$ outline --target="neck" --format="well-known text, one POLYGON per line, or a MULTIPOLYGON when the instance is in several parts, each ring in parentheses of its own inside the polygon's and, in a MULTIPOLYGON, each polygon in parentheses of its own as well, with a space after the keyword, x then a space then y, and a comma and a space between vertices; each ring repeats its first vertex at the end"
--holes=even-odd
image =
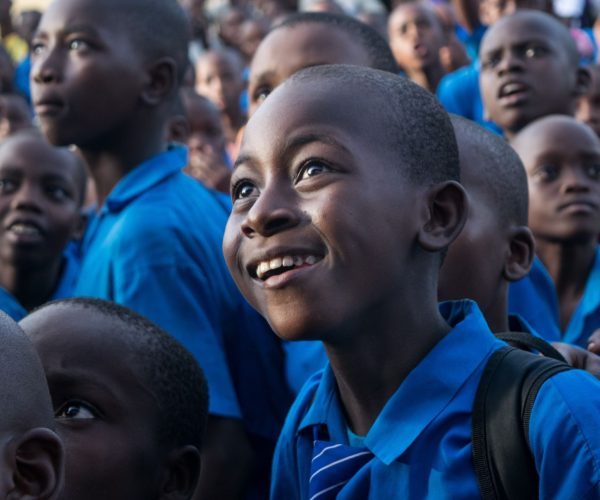
POLYGON ((409 78, 414 82, 433 93, 435 93, 437 87, 445 72, 441 64, 435 64, 425 68, 414 70, 407 70, 406 72, 409 78))
POLYGON ((90 170, 94 181, 97 199, 97 207, 101 207, 112 190, 123 177, 143 162, 165 150, 165 144, 162 124, 158 126, 148 126, 113 135, 116 139, 105 142, 98 146, 80 146, 79 148, 90 170))
POLYGON ((62 257, 49 265, 40 266, 32 269, 31 265, 19 266, 4 263, 0 267, 0 282, 5 289, 14 296, 25 309, 29 311, 48 301, 52 295, 58 284, 62 267, 62 257))
POLYGON ((586 242, 569 243, 548 241, 541 238, 536 239, 537 254, 544 264, 553 280, 558 296, 568 293, 582 293, 584 289, 594 261, 597 247, 596 238, 590 237, 586 242))
POLYGON ((497 333, 509 331, 508 310, 508 287, 506 282, 504 282, 502 288, 496 296, 494 301, 484 310, 482 312, 484 315, 486 321, 492 332, 497 333))
POLYGON ((361 321, 351 320, 339 333, 338 338, 343 339, 343 343, 326 343, 325 345, 332 369, 335 375, 341 400, 351 429, 359 435, 366 435, 386 403, 409 373, 450 329, 439 313, 434 295, 429 301, 412 301, 409 292, 403 301, 395 301, 396 307, 375 307, 369 314, 361 316, 361 321), (423 304, 431 304, 427 310, 423 310, 423 304), (412 303, 415 307, 399 306, 412 303))

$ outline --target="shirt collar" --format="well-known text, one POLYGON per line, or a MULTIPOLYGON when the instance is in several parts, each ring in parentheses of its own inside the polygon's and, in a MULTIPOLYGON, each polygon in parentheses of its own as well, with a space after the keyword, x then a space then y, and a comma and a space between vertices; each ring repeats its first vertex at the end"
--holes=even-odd
MULTIPOLYGON (((410 373, 384 407, 363 442, 383 463, 390 464, 405 452, 427 426, 439 415, 499 341, 492 334, 476 304, 470 300, 440 303, 440 311, 446 320, 453 328, 421 361, 410 373), (440 367, 445 367, 444 376, 440 377, 440 367)), ((313 403, 299 426, 299 431, 314 425, 326 425, 331 441, 343 443, 347 441, 346 424, 339 400, 334 376, 328 364, 314 398, 313 403)))
POLYGON ((164 180, 178 172, 187 165, 187 149, 182 146, 171 145, 167 150, 147 160, 135 168, 119 181, 107 198, 105 205, 102 210, 106 210, 110 212, 119 212, 133 200, 164 180))

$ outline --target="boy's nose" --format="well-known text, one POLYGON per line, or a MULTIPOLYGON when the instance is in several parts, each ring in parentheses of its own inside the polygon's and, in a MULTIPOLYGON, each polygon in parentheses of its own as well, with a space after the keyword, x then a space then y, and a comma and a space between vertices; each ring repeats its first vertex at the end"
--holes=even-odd
POLYGON ((44 56, 39 56, 33 63, 31 70, 31 77, 34 82, 39 84, 42 83, 50 83, 59 80, 59 68, 55 57, 51 51, 44 56))
POLYGON ((502 74, 506 72, 517 71, 522 70, 523 66, 523 61, 521 57, 520 57, 511 50, 506 50, 503 54, 497 68, 499 74, 502 74))
POLYGON ((38 201, 40 195, 35 188, 26 182, 19 186, 19 189, 14 193, 11 204, 11 207, 16 210, 26 210, 38 212, 41 212, 41 208, 38 201))
POLYGON ((268 237, 296 226, 300 223, 302 217, 299 210, 288 196, 284 193, 278 192, 274 189, 266 190, 261 193, 248 212, 245 219, 242 223, 241 228, 243 234, 248 237, 253 237, 257 235, 268 237))
POLYGON ((586 192, 590 190, 593 182, 598 182, 590 179, 581 166, 576 166, 565 171, 563 178, 562 188, 564 193, 581 192, 586 192))

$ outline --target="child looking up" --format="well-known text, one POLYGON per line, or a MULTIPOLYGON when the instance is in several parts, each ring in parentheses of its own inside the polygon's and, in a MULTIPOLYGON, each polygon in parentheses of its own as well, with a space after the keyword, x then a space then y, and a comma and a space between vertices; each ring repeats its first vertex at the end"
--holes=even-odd
POLYGON ((432 9, 423 3, 411 2, 399 5, 391 14, 388 21, 388 37, 392 51, 397 62, 411 80, 430 91, 435 92, 438 84, 445 72, 440 59, 440 51, 446 42, 442 24, 440 20, 432 9))
POLYGON ((587 92, 577 100, 577 106, 575 115, 578 120, 582 121, 592 128, 596 134, 600 137, 600 64, 586 66, 591 78, 590 86, 587 92))
POLYGON ((71 240, 81 236, 84 228, 84 219, 82 208, 86 186, 86 170, 80 159, 67 149, 53 147, 37 133, 22 131, 0 143, 0 284, 3 298, 1 308, 17 320, 24 316, 26 312, 53 298, 62 298, 72 294, 78 270, 78 259, 66 249, 71 240))
POLYGON ((32 341, 42 362, 50 390, 58 432, 64 442, 66 455, 63 499, 146 500, 169 498, 191 499, 200 474, 200 452, 204 439, 208 405, 208 391, 202 371, 191 354, 171 337, 149 321, 130 310, 113 303, 96 299, 69 299, 44 305, 22 320, 21 325, 32 341))
MULTIPOLYGON (((479 496, 471 454, 471 411, 476 388, 488 357, 504 344, 493 337, 476 305, 470 301, 446 304, 438 313, 437 282, 443 253, 461 231, 467 214, 467 198, 458 181, 458 153, 450 120, 431 94, 408 81, 390 74, 353 66, 321 66, 300 71, 279 87, 250 119, 232 178, 233 209, 224 238, 224 251, 234 279, 249 301, 266 316, 278 335, 290 340, 323 340, 330 363, 305 385, 287 418, 274 459, 272 498, 309 498, 315 495, 352 498, 392 498, 405 491, 407 498, 479 496)), ((533 410, 529 438, 539 475, 540 495, 550 497, 599 493, 600 477, 595 466, 600 454, 600 383, 582 372, 570 371, 554 376, 540 391, 533 410), (583 411, 590 419, 573 419, 583 411)))
MULTIPOLYGON (((600 234, 600 140, 589 127, 568 116, 549 116, 532 123, 515 137, 512 144, 525 165, 529 187, 529 224, 536 238, 536 251, 539 258, 528 279, 537 293, 530 300, 540 299, 549 312, 546 316, 553 328, 538 329, 540 334, 551 340, 560 340, 586 348, 588 338, 600 325, 600 299, 597 292, 600 278, 600 253, 598 249, 598 238, 600 234)), ((527 319, 535 314, 531 302, 514 299, 512 309, 527 319)))
POLYGON ((262 440, 266 449, 273 446, 290 399, 280 368, 284 360, 278 341, 240 296, 227 273, 220 246, 228 208, 217 195, 181 171, 187 165, 187 153, 184 147, 166 147, 165 132, 177 106, 179 89, 187 68, 187 18, 176 0, 57 0, 46 9, 33 43, 32 94, 43 132, 53 144, 75 144, 85 158, 95 182, 98 210, 83 239, 84 259, 74 295, 99 297, 123 304, 148 317, 184 344, 204 368, 211 392, 210 413, 200 486, 203 495, 214 498, 236 497, 246 490, 249 479, 267 481, 268 464, 253 462, 253 453, 260 451, 249 443, 252 436, 262 440), (242 346, 255 355, 241 358, 242 346), (250 468, 255 465, 260 470, 251 476, 250 468))
POLYGON ((63 482, 64 453, 62 443, 53 430, 55 426, 52 411, 52 404, 41 364, 31 343, 16 323, 4 314, 0 312, 0 402, 2 409, 0 413, 0 498, 21 500, 56 500, 61 493, 63 482))
POLYGON ((589 85, 589 73, 579 66, 579 57, 575 43, 566 27, 550 15, 538 11, 520 10, 500 19, 487 31, 482 41, 480 51, 480 82, 483 101, 487 117, 498 125, 509 140, 528 124, 541 117, 552 114, 574 115, 577 98, 586 92, 589 85))

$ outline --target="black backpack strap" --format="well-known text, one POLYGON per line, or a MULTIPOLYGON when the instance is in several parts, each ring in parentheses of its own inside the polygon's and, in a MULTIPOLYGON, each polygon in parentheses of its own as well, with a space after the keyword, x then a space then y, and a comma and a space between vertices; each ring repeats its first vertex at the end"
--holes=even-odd
POLYGON ((473 460, 482 498, 486 500, 528 500, 538 498, 538 475, 528 442, 529 420, 538 391, 544 382, 554 374, 570 369, 565 363, 508 346, 499 349, 490 357, 480 381, 473 406, 472 425, 473 460))
POLYGON ((549 343, 541 338, 535 336, 530 333, 522 332, 515 332, 512 331, 508 332, 495 333, 494 335, 498 338, 520 349, 529 351, 533 350, 538 352, 545 356, 559 361, 566 362, 563 356, 549 343))

